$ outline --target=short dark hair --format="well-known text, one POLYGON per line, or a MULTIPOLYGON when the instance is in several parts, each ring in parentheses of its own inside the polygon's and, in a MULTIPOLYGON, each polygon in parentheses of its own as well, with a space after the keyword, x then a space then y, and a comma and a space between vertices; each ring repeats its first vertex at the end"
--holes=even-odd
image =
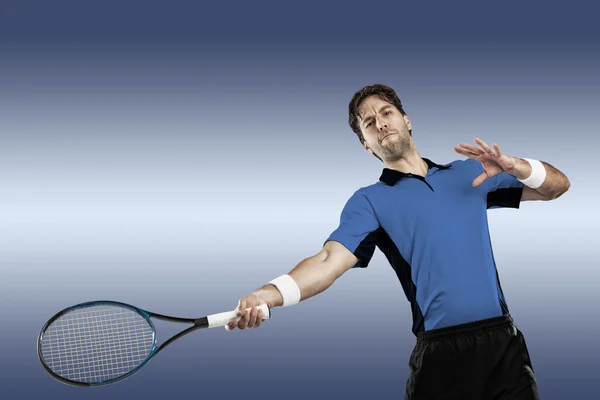
MULTIPOLYGON (((391 87, 381 84, 374 84, 363 88, 356 92, 349 103, 349 116, 348 121, 351 128, 356 134, 362 143, 364 140, 360 127, 360 117, 358 113, 358 109, 363 100, 370 96, 376 96, 385 101, 395 106, 400 111, 402 115, 406 115, 403 109, 401 102, 396 93, 391 87)), ((412 130, 409 131, 412 137, 412 130)))

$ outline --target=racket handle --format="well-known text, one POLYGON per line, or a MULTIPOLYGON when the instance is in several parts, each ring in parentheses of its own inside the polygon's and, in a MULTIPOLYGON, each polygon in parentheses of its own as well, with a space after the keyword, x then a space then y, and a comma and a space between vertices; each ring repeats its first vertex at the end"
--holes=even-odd
MULTIPOLYGON (((230 322, 237 321, 241 318, 237 316, 238 310, 226 312, 216 314, 208 315, 207 317, 209 325, 209 328, 217 327, 221 327, 226 325, 230 322)), ((263 320, 267 320, 270 316, 270 312, 269 308, 267 304, 263 304, 256 307, 263 311, 263 320)), ((251 310, 251 308, 247 308, 247 312, 251 310)))

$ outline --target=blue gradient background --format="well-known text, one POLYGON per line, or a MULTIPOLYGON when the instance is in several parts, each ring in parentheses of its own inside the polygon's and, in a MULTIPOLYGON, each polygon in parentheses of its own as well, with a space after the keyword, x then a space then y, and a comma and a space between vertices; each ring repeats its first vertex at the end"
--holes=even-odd
MULTIPOLYGON (((403 397, 413 339, 409 306, 392 270, 378 251, 367 270, 350 271, 326 292, 295 307, 273 310, 274 318, 259 329, 230 332, 214 329, 198 332, 175 343, 139 373, 117 385, 92 389, 72 388, 50 379, 37 360, 35 341, 42 324, 58 310, 75 303, 97 299, 120 300, 163 314, 198 316, 234 309, 237 299, 315 253, 337 225, 343 204, 356 189, 377 180, 383 164, 364 151, 347 125, 347 105, 353 93, 364 85, 381 82, 396 88, 412 121, 414 137, 421 154, 443 164, 459 157, 451 147, 476 136, 499 144, 506 154, 546 160, 566 173, 573 184, 567 195, 553 202, 522 204, 521 210, 495 210, 488 212, 495 255, 509 308, 526 337, 543 399, 594 399, 600 389, 595 372, 600 368, 598 267, 600 223, 596 165, 600 140, 600 57, 596 10, 578 3, 529 5, 515 3, 409 6, 357 3, 341 5, 278 4, 201 5, 190 2, 99 3, 93 6, 72 2, 23 3, 0 13, 0 386, 1 398, 113 399, 199 397, 275 399, 403 397)), ((167 338, 179 328, 158 324, 160 338, 167 338)))

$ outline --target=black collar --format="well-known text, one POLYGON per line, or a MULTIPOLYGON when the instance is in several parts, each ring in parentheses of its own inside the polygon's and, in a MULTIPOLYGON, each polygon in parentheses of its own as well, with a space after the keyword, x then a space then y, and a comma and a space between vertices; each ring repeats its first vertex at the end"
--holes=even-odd
MULTIPOLYGON (((384 168, 381 177, 378 179, 389 186, 394 186, 397 182, 409 175, 409 174, 395 170, 384 168)), ((428 165, 428 169, 435 167, 441 170, 449 169, 452 165, 440 165, 426 158, 422 157, 422 158, 426 163, 428 165)))

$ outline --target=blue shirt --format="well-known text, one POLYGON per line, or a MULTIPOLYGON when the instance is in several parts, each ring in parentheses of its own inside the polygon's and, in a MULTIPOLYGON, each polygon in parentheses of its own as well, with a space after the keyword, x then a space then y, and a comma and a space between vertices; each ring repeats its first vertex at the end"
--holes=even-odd
POLYGON ((502 207, 519 208, 523 184, 510 174, 502 173, 473 188, 472 181, 484 171, 481 163, 471 159, 457 161, 441 166, 423 157, 428 166, 426 178, 385 168, 377 183, 357 190, 347 202, 342 212, 339 227, 326 239, 341 243, 360 260, 355 267, 367 267, 376 247, 382 251, 397 275, 412 309, 414 334, 424 330, 430 330, 508 314, 508 308, 501 287, 493 255, 488 226, 487 209, 502 207))

